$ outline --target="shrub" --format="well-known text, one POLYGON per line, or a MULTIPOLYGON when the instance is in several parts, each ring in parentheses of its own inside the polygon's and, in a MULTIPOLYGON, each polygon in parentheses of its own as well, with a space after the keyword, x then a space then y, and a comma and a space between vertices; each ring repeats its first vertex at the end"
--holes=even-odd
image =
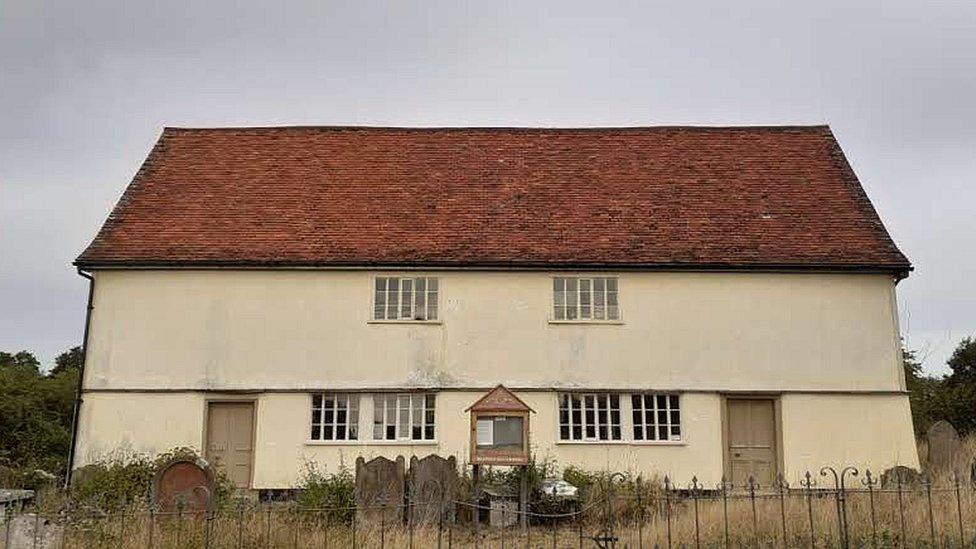
POLYGON ((317 464, 312 461, 306 461, 304 465, 304 471, 299 481, 298 487, 299 491, 298 502, 299 507, 307 509, 330 510, 325 515, 329 521, 345 522, 351 522, 354 512, 353 508, 356 504, 354 475, 344 466, 340 466, 336 473, 329 474, 319 469, 317 464))
MULTIPOLYGON (((69 496, 75 505, 109 511, 113 511, 125 506, 139 505, 148 502, 151 494, 153 478, 159 469, 176 458, 198 459, 198 455, 194 449, 183 447, 179 447, 153 457, 137 454, 116 456, 109 459, 79 468, 74 473, 69 496)), ((217 506, 221 506, 229 500, 236 488, 223 471, 218 470, 215 479, 214 501, 217 506)))

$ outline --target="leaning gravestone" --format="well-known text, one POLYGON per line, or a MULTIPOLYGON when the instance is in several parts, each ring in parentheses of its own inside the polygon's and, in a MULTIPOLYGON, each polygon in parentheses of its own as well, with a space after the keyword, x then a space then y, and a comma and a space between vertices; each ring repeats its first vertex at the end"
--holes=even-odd
POLYGON ((928 463, 930 469, 938 469, 950 467, 962 451, 962 446, 957 431, 948 421, 941 420, 932 424, 927 431, 926 436, 928 444, 928 463))
POLYGON ((918 487, 921 483, 922 478, 919 472, 908 467, 899 465, 886 470, 881 475, 880 481, 882 489, 896 489, 899 485, 905 488, 913 488, 918 487))
POLYGON ((389 523, 402 521, 403 512, 405 469, 403 456, 398 456, 395 461, 380 456, 367 462, 360 456, 356 461, 356 490, 357 522, 370 522, 378 524, 382 521, 389 523))
POLYGON ((413 524, 433 524, 439 521, 443 512, 443 519, 447 522, 453 521, 457 486, 459 482, 456 459, 453 455, 446 459, 440 456, 432 454, 420 459, 415 456, 411 457, 408 478, 411 505, 410 519, 413 524))
POLYGON ((169 512, 182 510, 188 512, 210 510, 213 502, 215 483, 215 473, 211 465, 204 459, 177 458, 162 466, 155 475, 152 484, 152 502, 158 511, 169 512))

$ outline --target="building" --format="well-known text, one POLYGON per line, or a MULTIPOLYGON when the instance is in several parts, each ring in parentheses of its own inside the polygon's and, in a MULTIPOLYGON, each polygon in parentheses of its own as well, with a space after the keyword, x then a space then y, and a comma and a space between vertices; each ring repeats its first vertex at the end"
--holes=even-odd
POLYGON ((778 472, 794 485, 804 471, 828 465, 854 465, 878 471, 896 464, 918 466, 901 363, 895 286, 912 268, 889 237, 829 128, 799 127, 560 129, 427 129, 332 127, 166 129, 91 245, 75 261, 93 288, 74 466, 120 451, 156 453, 178 446, 195 446, 226 465, 241 487, 293 487, 308 459, 332 471, 360 456, 453 454, 464 464, 473 437, 466 409, 490 388, 502 383, 532 408, 530 442, 535 456, 585 468, 667 473, 680 485, 695 475, 706 485, 753 475, 766 486, 778 472))

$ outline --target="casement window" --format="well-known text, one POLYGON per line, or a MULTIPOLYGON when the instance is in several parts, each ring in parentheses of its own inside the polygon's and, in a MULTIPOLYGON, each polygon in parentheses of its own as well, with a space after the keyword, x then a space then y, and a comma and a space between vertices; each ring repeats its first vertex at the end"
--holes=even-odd
POLYGON ((619 319, 618 290, 617 277, 553 277, 553 303, 554 307, 553 320, 611 321, 619 319))
POLYGON ((376 277, 374 283, 373 320, 398 321, 432 321, 438 319, 438 279, 434 277, 376 277))
POLYGON ((560 395, 560 439, 568 441, 598 441, 621 440, 621 428, 620 395, 612 393, 583 394, 577 393, 565 393, 560 395))
POLYGON ((398 394, 373 394, 373 440, 424 440, 428 441, 435 440, 435 395, 414 393, 398 394))
POLYGON ((359 395, 343 393, 312 394, 311 440, 332 441, 357 440, 359 433, 359 395))
POLYGON ((634 440, 641 441, 681 441, 681 421, 679 399, 677 394, 662 394, 646 393, 631 395, 634 440))

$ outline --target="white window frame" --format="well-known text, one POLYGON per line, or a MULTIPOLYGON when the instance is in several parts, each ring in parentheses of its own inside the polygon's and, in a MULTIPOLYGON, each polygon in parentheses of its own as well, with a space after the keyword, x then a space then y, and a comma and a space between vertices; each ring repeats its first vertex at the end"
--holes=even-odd
POLYGON ((310 422, 308 432, 310 441, 319 442, 357 442, 362 440, 362 431, 360 426, 361 410, 360 405, 361 395, 357 393, 327 392, 318 392, 310 395, 310 422), (345 411, 345 421, 340 423, 338 417, 340 411, 345 411), (331 429, 331 436, 327 438, 324 433, 327 426, 331 429), (331 412, 331 421, 325 422, 326 411, 331 412), (338 437, 339 426, 344 427, 344 436, 338 437), (325 404, 330 398, 332 402, 331 408, 327 409, 325 404), (315 421, 315 411, 319 411, 319 422, 315 421), (344 409, 340 409, 339 405, 340 401, 345 403, 344 409), (314 431, 318 427, 318 436, 316 437, 314 431), (319 406, 315 406, 318 398, 319 406), (355 436, 352 435, 355 428, 355 436))
POLYGON ((561 442, 579 442, 614 443, 623 441, 625 433, 623 411, 621 400, 628 395, 610 392, 591 393, 573 392, 560 392, 557 397, 557 439, 561 442), (600 420, 601 403, 605 405, 606 417, 606 422, 600 420), (601 428, 606 428, 607 438, 601 438, 601 428), (565 408, 567 414, 567 422, 563 422, 562 413, 565 408), (576 422, 573 415, 578 409, 580 421, 576 422), (568 428, 568 437, 563 437, 563 426, 568 428), (574 398, 579 400, 579 408, 574 406, 574 398), (614 398, 617 402, 616 409, 612 406, 614 398), (587 416, 592 411, 592 422, 587 416), (574 434, 579 427, 579 438, 574 434), (616 410, 616 423, 612 420, 616 410), (564 408, 563 403, 565 399, 568 405, 564 408), (614 427, 618 435, 614 438, 614 427), (592 434, 588 431, 592 426, 592 434))
POLYGON ((550 323, 577 323, 618 324, 622 323, 622 313, 620 305, 620 282, 618 276, 559 275, 551 277, 550 290, 550 323), (597 316, 597 306, 602 308, 602 319, 597 316), (572 290, 567 289, 571 282, 576 288, 572 290), (611 318, 611 306, 617 315, 611 318), (564 286, 562 290, 556 289, 560 283, 564 286), (602 290, 597 291, 597 285, 602 285, 602 290), (616 288, 610 291, 610 285, 616 288), (610 301, 617 301, 613 306, 610 301), (569 301, 574 302, 570 306, 569 301))
POLYGON ((441 294, 442 290, 439 277, 423 275, 378 275, 371 278, 370 283, 370 302, 369 323, 424 323, 433 324, 440 323, 442 304, 441 294), (377 287, 382 283, 384 288, 382 298, 383 314, 382 318, 377 318, 377 308, 380 304, 380 291, 377 287), (409 307, 405 307, 403 298, 407 292, 405 282, 409 283, 409 307), (425 286, 422 293, 415 290, 421 280, 425 286), (396 296, 395 315, 390 315, 394 310, 391 306, 391 299, 396 296), (390 290, 390 281, 396 281, 397 291, 390 290), (419 318, 417 313, 418 307, 423 307, 423 316, 419 318))
POLYGON ((392 442, 429 443, 437 440, 437 418, 436 393, 426 392, 416 392, 414 393, 376 393, 369 395, 372 399, 373 407, 371 422, 371 433, 373 441, 392 442), (413 432, 419 420, 420 438, 414 438, 413 432), (387 438, 387 429, 392 426, 395 431, 394 438, 387 438), (427 421, 427 411, 432 412, 432 419, 427 421), (391 398, 393 403, 391 407, 391 398))
POLYGON ((635 442, 640 443, 675 443, 684 441, 682 404, 681 394, 673 392, 635 392, 628 395, 628 399, 631 401, 630 432, 635 442), (664 427, 667 432, 667 438, 660 438, 660 427, 664 427), (635 397, 639 397, 639 406, 635 408, 632 403, 635 397), (649 424, 646 418, 649 411, 653 420, 649 424), (640 419, 639 423, 634 421, 634 414, 639 414, 640 419), (642 438, 637 437, 636 432, 639 428, 642 432, 642 438), (649 396, 652 406, 647 407, 647 400, 649 396), (664 407, 659 407, 663 397, 664 407), (661 419, 662 412, 664 419, 663 423, 661 419), (677 416, 677 422, 673 419, 677 416), (652 433, 653 437, 647 435, 652 433))

